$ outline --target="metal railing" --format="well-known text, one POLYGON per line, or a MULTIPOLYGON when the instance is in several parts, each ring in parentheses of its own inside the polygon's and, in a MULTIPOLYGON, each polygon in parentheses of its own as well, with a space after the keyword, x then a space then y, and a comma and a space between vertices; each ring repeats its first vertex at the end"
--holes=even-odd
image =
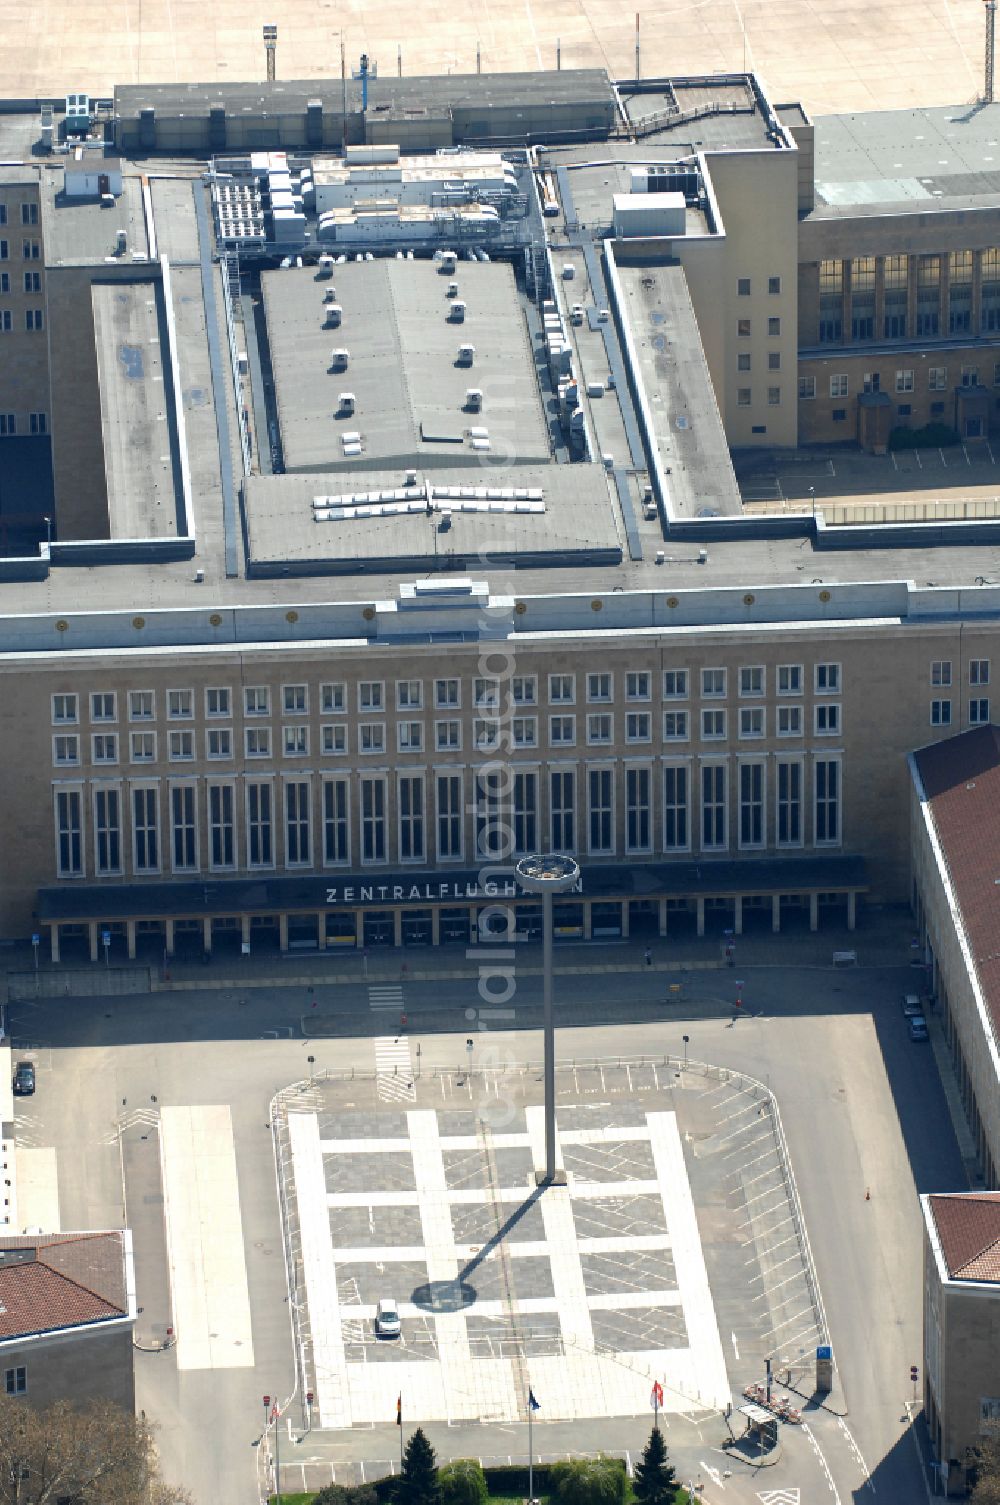
POLYGON ((219 258, 222 273, 223 301, 230 356, 235 408, 237 416, 244 475, 251 474, 252 455, 250 433, 250 417, 244 397, 242 376, 239 365, 239 348, 237 343, 235 310, 232 297, 231 278, 239 286, 239 259, 224 255, 219 258))

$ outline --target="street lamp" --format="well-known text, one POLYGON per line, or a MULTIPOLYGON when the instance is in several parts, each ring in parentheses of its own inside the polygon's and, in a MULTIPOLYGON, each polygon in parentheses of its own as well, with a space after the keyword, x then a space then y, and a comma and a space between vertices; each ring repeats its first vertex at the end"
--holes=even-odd
POLYGON ((553 1184, 564 1181, 564 1176, 557 1177, 555 1161, 555 1054, 552 965, 553 921, 553 894, 579 888, 580 867, 570 856, 553 854, 532 854, 521 859, 516 865, 515 876, 523 888, 530 892, 541 894, 543 905, 543 1013, 545 1124, 545 1172, 536 1172, 537 1184, 553 1184))

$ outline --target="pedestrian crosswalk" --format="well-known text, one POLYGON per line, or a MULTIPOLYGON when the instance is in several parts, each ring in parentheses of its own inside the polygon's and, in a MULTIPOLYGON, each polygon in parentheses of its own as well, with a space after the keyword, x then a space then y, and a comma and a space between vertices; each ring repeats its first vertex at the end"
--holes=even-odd
POLYGON ((403 1008, 403 993, 402 986, 398 984, 370 984, 368 988, 369 1006, 372 1010, 394 1010, 402 1014, 403 1008))
POLYGON ((377 1094, 381 1101, 415 1101, 416 1097, 409 1042, 405 1036, 397 1037, 378 1037, 374 1040, 377 1094))

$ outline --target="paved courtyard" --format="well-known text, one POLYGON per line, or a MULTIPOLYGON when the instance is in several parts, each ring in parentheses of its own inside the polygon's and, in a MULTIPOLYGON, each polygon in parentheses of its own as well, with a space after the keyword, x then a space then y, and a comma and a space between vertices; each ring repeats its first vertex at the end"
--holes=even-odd
POLYGON ((761 1351, 788 1353, 790 1361, 811 1350, 818 1333, 766 1094, 719 1075, 647 1065, 559 1072, 558 1161, 567 1185, 537 1189, 534 1169, 544 1161, 544 1118, 536 1072, 449 1074, 414 1080, 404 1067, 379 1081, 319 1082, 292 1101, 285 1122, 283 1167, 299 1284, 300 1334, 308 1382, 315 1392, 314 1425, 328 1429, 383 1424, 393 1419, 398 1395, 407 1421, 523 1421, 530 1387, 548 1420, 635 1415, 647 1410, 653 1379, 663 1383, 665 1411, 690 1414, 724 1409, 743 1373, 728 1375, 722 1332, 734 1361, 761 1351), (403 1329, 398 1342, 376 1338, 373 1317, 381 1295, 397 1299, 403 1329), (784 1252, 771 1299, 769 1245, 780 1243, 784 1252), (753 1174, 753 1197, 742 1183, 753 1174))

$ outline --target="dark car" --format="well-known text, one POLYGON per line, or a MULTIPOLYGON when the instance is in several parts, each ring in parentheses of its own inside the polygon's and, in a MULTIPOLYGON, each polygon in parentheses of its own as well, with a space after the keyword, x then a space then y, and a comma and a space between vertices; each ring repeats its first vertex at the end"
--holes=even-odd
POLYGON ((15 1094, 25 1096, 34 1094, 36 1084, 34 1064, 27 1061, 19 1061, 16 1066, 13 1081, 13 1089, 15 1094))
POLYGON ((913 1017, 908 1019, 909 1035, 911 1041, 919 1043, 927 1042, 929 1039, 929 1034, 926 1022, 922 1017, 913 1017))

